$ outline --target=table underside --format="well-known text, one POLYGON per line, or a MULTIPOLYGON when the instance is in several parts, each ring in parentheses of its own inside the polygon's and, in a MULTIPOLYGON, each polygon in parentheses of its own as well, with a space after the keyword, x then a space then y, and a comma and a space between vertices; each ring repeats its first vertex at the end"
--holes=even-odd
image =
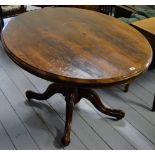
POLYGON ((102 103, 99 97, 94 90, 87 88, 85 88, 71 87, 65 84, 64 85, 61 83, 52 83, 54 84, 50 84, 44 93, 40 94, 41 93, 36 93, 31 91, 27 91, 26 94, 26 98, 27 96, 28 100, 33 99, 41 100, 45 100, 49 98, 53 95, 57 93, 61 93, 65 98, 66 104, 66 118, 64 134, 61 141, 63 145, 67 146, 70 142, 70 137, 72 120, 73 110, 74 106, 83 98, 87 99, 88 100, 93 104, 96 109, 105 114, 116 118, 117 120, 122 119, 125 115, 125 113, 123 111, 115 109, 111 109, 102 104, 102 103))

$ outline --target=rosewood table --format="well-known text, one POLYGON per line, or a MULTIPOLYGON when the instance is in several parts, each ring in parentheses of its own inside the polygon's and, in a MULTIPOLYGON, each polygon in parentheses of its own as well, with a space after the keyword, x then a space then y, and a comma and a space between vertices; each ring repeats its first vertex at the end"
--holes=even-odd
POLYGON ((103 88, 106 86, 112 86, 117 84, 121 84, 129 82, 143 73, 148 67, 152 58, 152 50, 147 40, 136 30, 130 26, 114 18, 97 12, 74 8, 46 8, 25 13, 14 18, 4 27, 1 38, 4 48, 11 59, 22 68, 35 75, 54 83, 50 85, 45 92, 41 94, 30 91, 26 91, 26 95, 28 99, 46 100, 54 94, 59 92, 65 96, 66 104, 66 120, 64 134, 62 138, 62 143, 67 146, 70 142, 70 137, 72 117, 73 109, 76 103, 77 103, 83 98, 87 99, 101 112, 117 119, 123 118, 125 114, 123 111, 115 109, 111 109, 102 104, 100 99, 93 89, 94 88, 103 88))

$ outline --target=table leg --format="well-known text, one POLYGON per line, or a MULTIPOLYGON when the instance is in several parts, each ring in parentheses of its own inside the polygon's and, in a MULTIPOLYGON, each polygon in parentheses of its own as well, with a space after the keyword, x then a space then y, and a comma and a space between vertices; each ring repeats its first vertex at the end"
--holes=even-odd
POLYGON ((96 109, 105 114, 113 117, 117 118, 118 120, 123 118, 125 115, 125 114, 122 110, 112 109, 109 108, 102 104, 102 103, 99 97, 96 93, 96 92, 90 89, 84 90, 86 89, 82 89, 78 92, 81 92, 79 93, 81 96, 81 98, 85 98, 89 100, 94 106, 96 109))
POLYGON ((45 92, 43 93, 37 93, 30 91, 26 91, 26 98, 27 96, 28 100, 33 99, 41 100, 45 100, 49 98, 53 95, 57 93, 61 93, 61 94, 65 95, 65 90, 62 86, 62 84, 59 84, 55 83, 50 85, 49 85, 45 92))
POLYGON ((61 141, 63 145, 68 145, 70 142, 71 124, 72 122, 73 109, 76 102, 76 97, 77 99, 76 92, 74 89, 68 89, 65 99, 66 101, 66 118, 65 127, 64 134, 61 141))
POLYGON ((124 92, 128 92, 130 84, 131 83, 127 83, 126 85, 125 83, 125 87, 124 92))
POLYGON ((116 118, 117 119, 122 119, 125 115, 125 113, 123 111, 115 109, 111 109, 102 104, 102 103, 98 95, 93 90, 89 89, 80 88, 74 87, 68 87, 68 85, 66 85, 55 83, 56 84, 51 84, 44 93, 40 94, 41 93, 36 93, 31 91, 27 91, 26 94, 27 97, 30 101, 30 99, 45 100, 47 99, 56 93, 60 93, 64 95, 65 96, 66 104, 66 118, 64 134, 61 141, 63 143, 61 144, 67 145, 70 143, 70 139, 71 127, 73 111, 74 105, 79 102, 82 98, 86 98, 87 99, 93 104, 96 109, 105 114, 116 118))

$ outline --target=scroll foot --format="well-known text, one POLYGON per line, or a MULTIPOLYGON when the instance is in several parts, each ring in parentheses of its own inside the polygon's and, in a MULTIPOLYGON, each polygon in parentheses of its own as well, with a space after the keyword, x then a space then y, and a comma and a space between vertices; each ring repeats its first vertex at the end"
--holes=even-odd
POLYGON ((82 91, 79 93, 82 94, 83 98, 85 98, 89 100, 94 106, 96 109, 105 114, 110 116, 114 117, 119 120, 120 119, 122 119, 125 115, 125 114, 122 110, 112 109, 109 108, 102 104, 102 103, 98 95, 93 90, 89 89, 86 91, 85 92, 83 88, 82 91))
POLYGON ((57 83, 49 85, 45 92, 43 93, 37 93, 30 91, 26 91, 26 96, 28 100, 33 99, 41 100, 45 100, 49 98, 53 95, 57 93, 60 93, 65 94, 65 88, 60 84, 55 84, 57 83))

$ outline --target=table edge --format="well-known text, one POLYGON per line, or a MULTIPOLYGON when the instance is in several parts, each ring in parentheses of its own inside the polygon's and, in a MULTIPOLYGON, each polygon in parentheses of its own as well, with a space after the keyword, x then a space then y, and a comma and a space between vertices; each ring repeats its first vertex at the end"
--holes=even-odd
POLYGON ((23 69, 31 73, 32 74, 44 79, 52 82, 67 83, 73 85, 84 86, 84 85, 88 87, 98 87, 115 85, 119 84, 128 83, 128 81, 130 81, 138 77, 144 72, 146 71, 151 63, 152 57, 150 59, 146 65, 141 68, 142 69, 137 70, 131 74, 127 75, 123 75, 112 78, 104 79, 81 79, 68 77, 51 73, 48 72, 37 68, 27 63, 19 58, 10 51, 7 47, 3 37, 3 33, 5 29, 5 27, 4 27, 1 33, 1 41, 4 48, 4 49, 9 57, 19 66, 23 69))

